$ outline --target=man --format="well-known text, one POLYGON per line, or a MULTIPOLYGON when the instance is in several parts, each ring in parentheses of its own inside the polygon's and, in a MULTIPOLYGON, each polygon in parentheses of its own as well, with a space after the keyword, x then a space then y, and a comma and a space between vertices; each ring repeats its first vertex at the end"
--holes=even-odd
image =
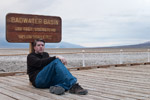
POLYGON ((27 57, 27 74, 29 75, 29 79, 33 86, 37 88, 49 88, 50 93, 56 94, 59 95, 64 94, 66 90, 67 92, 69 89, 69 93, 72 93, 81 95, 85 95, 89 92, 88 91, 84 89, 77 83, 77 79, 71 74, 65 66, 67 63, 66 59, 64 57, 58 56, 49 57, 49 54, 46 52, 44 52, 45 46, 45 41, 41 39, 37 39, 33 44, 34 48, 34 52, 30 53, 27 57))

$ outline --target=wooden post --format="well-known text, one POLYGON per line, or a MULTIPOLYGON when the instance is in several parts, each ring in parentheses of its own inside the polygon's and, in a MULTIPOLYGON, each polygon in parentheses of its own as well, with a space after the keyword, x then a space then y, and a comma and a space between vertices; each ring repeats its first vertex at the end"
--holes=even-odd
POLYGON ((29 53, 33 52, 34 51, 33 42, 29 44, 29 53))
POLYGON ((123 51, 122 48, 121 50, 120 48, 120 64, 123 64, 123 53, 122 55, 123 51))
POLYGON ((82 50, 82 66, 85 67, 85 55, 84 57, 85 50, 82 50))
POLYGON ((150 49, 148 49, 148 62, 150 62, 150 49))

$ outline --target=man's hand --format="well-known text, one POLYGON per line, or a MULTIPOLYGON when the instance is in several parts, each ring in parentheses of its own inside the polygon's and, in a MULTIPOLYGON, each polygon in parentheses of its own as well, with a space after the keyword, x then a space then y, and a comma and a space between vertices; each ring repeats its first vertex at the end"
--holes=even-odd
POLYGON ((66 65, 67 65, 67 62, 65 58, 61 56, 56 56, 56 58, 60 59, 63 64, 66 65))

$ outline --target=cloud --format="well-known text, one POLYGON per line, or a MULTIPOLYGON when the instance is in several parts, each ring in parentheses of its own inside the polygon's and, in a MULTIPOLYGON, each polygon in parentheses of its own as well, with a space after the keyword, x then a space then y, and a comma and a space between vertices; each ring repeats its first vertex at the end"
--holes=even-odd
POLYGON ((18 13, 33 14, 39 14, 43 15, 41 14, 43 13, 39 12, 51 5, 54 1, 55 0, 10 0, 10 1, 8 0, 4 0, 4 1, 0 3, 1 10, 0 13, 1 13, 0 20, 0 30, 1 28, 0 33, 3 38, 5 35, 4 36, 5 32, 5 27, 6 15, 9 13, 18 13), (50 3, 47 3, 48 2, 50 3))
POLYGON ((6 14, 10 12, 23 13, 32 14, 47 15, 60 16, 62 19, 62 40, 67 42, 88 46, 92 46, 97 45, 102 46, 102 44, 105 45, 111 45, 130 44, 138 42, 141 42, 149 40, 150 36, 150 35, 148 35, 150 31, 150 12, 150 1, 148 0, 92 0, 94 1, 88 0, 12 0, 10 1, 6 0, 0 3, 1 9, 0 13, 1 11, 0 24, 0 33, 2 37, 4 37, 5 29, 5 18, 6 14))

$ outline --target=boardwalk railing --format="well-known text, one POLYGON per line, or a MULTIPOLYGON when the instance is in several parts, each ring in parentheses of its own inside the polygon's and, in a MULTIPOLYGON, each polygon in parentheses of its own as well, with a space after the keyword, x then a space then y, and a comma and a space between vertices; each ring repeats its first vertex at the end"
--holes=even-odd
MULTIPOLYGON (((83 66, 83 67, 88 66, 107 65, 114 64, 120 64, 133 63, 137 63, 150 62, 150 49, 139 51, 134 50, 136 51, 131 50, 133 51, 129 51, 122 49, 121 49, 117 51, 92 51, 92 50, 90 51, 82 49, 82 50, 75 52, 60 52, 62 51, 58 52, 59 51, 55 52, 57 53, 49 51, 49 54, 52 55, 61 55, 65 57, 68 61, 68 67, 74 67, 72 66, 76 67, 83 66)), ((27 56, 27 53, 23 53, 25 54, 0 54, 0 58, 2 56, 27 56)))

